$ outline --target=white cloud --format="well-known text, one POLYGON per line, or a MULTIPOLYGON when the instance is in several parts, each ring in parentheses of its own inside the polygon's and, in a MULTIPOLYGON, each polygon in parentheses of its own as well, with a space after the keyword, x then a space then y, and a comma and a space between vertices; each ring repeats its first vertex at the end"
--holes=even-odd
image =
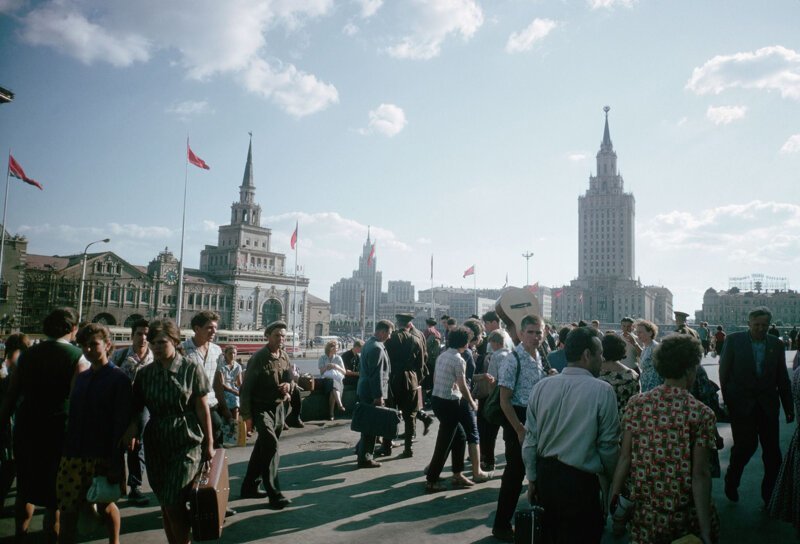
POLYGON ((339 102, 338 91, 334 85, 319 81, 316 76, 298 70, 294 65, 290 64, 273 67, 267 61, 260 59, 255 59, 243 76, 244 86, 250 91, 271 99, 293 116, 301 117, 324 110, 330 105, 339 102))
POLYGON ((729 124, 734 121, 744 118, 748 109, 744 106, 718 106, 720 107, 709 106, 706 113, 706 117, 712 122, 717 125, 725 124, 729 124))
POLYGON ((480 6, 473 0, 413 0, 416 10, 416 19, 413 31, 386 50, 390 55, 396 58, 422 60, 427 60, 440 55, 442 42, 451 34, 460 34, 464 40, 469 40, 483 23, 484 19, 480 6))
POLYGON ((800 134, 795 134, 790 136, 780 149, 780 154, 785 154, 800 153, 800 134))
POLYGON ((777 45, 759 49, 754 52, 742 52, 731 55, 721 55, 713 57, 700 67, 694 69, 686 88, 700 95, 711 93, 718 94, 727 89, 738 88, 777 91, 785 98, 800 100, 800 54, 793 50, 777 45))
POLYGON ((347 36, 352 36, 358 33, 360 28, 351 22, 349 22, 345 24, 345 25, 342 29, 342 33, 347 36))
POLYGON ((25 0, 0 0, 0 13, 9 13, 18 9, 24 5, 25 0))
POLYGON ((571 153, 567 155, 567 159, 570 161, 575 162, 579 162, 584 160, 588 157, 585 153, 571 153))
POLYGON ((556 27, 558 23, 550 19, 541 19, 537 18, 532 21, 530 25, 520 32, 512 33, 509 37, 505 49, 509 53, 516 53, 528 51, 533 47, 535 43, 543 39, 556 27))
POLYGON ((210 232, 216 232, 218 229, 219 225, 215 221, 206 219, 202 221, 203 228, 202 226, 203 231, 210 232))
POLYGON ((388 137, 392 137, 402 131, 406 125, 407 121, 403 110, 394 104, 380 104, 377 108, 369 112, 369 123, 367 128, 359 131, 362 134, 367 134, 378 133, 388 137))
POLYGON ((182 68, 188 77, 201 80, 219 76, 231 76, 247 89, 272 101, 292 115, 301 116, 319 111, 339 100, 334 85, 321 82, 314 76, 270 56, 266 36, 280 26, 290 33, 303 25, 307 20, 327 15, 333 11, 333 0, 231 0, 224 2, 213 0, 140 0, 136 2, 125 0, 52 0, 39 5, 22 17, 22 37, 29 43, 48 46, 88 64, 104 62, 119 67, 147 61, 156 53, 176 57, 172 64, 182 68))
POLYGON ((104 61, 116 67, 125 67, 137 62, 146 62, 150 57, 151 43, 141 34, 129 32, 115 32, 89 21, 82 13, 56 4, 36 9, 29 13, 25 19, 25 28, 22 35, 24 40, 34 45, 50 46, 59 49, 86 64, 91 64, 97 61, 104 61))
POLYGON ((424 237, 419 237, 421 238, 417 238, 416 243, 424 245, 428 245, 432 244, 432 240, 430 238, 424 237))
POLYGON ((371 17, 381 8, 383 4, 383 0, 356 0, 356 3, 360 6, 361 10, 361 17, 365 19, 371 17))
POLYGON ((173 104, 166 109, 166 113, 173 114, 180 118, 185 119, 194 116, 214 113, 214 110, 212 109, 207 101, 196 101, 188 100, 173 104))
POLYGON ((716 254, 730 262, 736 262, 737 267, 772 265, 781 262, 800 262, 797 249, 800 244, 800 205, 780 202, 766 202, 756 200, 743 204, 732 204, 704 210, 697 213, 674 211, 658 215, 646 223, 639 233, 642 242, 651 250, 674 252, 686 252, 693 259, 703 254, 705 259, 709 259, 711 253, 716 254))
POLYGON ((621 6, 623 7, 630 8, 639 1, 637 0, 588 0, 591 9, 611 9, 617 6, 621 6))
POLYGON ((688 122, 688 117, 684 116, 685 117, 682 117, 677 121, 676 126, 681 127, 687 124, 688 122))

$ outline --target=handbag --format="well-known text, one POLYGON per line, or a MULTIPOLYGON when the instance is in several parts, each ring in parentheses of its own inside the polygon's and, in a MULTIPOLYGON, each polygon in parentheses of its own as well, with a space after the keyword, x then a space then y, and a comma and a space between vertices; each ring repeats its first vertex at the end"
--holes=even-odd
POLYGON ((109 482, 106 476, 95 476, 89 489, 87 492, 86 498, 89 503, 102 503, 104 504, 116 502, 121 496, 120 486, 109 482))
POLYGON ((380 436, 389 439, 397 437, 397 428, 402 418, 400 413, 396 410, 392 408, 377 406, 359 402, 355 407, 351 422, 351 430, 374 436, 380 436))
MULTIPOLYGON (((486 399, 483 410, 483 416, 489 423, 500 426, 506 421, 500 402, 500 388, 498 384, 492 391, 486 399)), ((512 351, 517 363, 517 366, 514 385, 516 386, 519 376, 521 364, 519 357, 516 351, 512 351)))
POLYGON ((472 396, 477 399, 482 400, 488 397, 496 387, 495 383, 488 380, 487 375, 482 373, 482 374, 473 374, 473 385, 472 396))

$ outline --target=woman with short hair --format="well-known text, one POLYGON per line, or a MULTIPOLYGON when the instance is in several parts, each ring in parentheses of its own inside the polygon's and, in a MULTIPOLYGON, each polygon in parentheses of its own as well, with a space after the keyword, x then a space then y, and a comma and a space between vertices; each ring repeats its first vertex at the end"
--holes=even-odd
POLYGON ((663 383, 663 379, 658 373, 655 368, 653 360, 653 351, 659 344, 655 339, 658 334, 658 326, 651 322, 646 320, 638 320, 635 325, 635 334, 642 347, 639 366, 640 370, 640 386, 643 393, 649 391, 663 383))
POLYGON ((148 480, 160 504, 166 536, 169 544, 187 544, 190 540, 190 524, 186 505, 189 486, 199 471, 203 460, 211 460, 214 455, 211 420, 207 399, 211 386, 202 366, 184 357, 181 348, 180 332, 173 321, 165 319, 151 322, 147 335, 155 361, 139 370, 133 388, 133 417, 126 436, 126 442, 139 436, 139 416, 145 406, 149 410, 150 418, 145 427, 143 436, 148 480))
POLYGON ((320 358, 318 362, 318 367, 321 377, 333 380, 325 385, 325 392, 329 394, 329 420, 334 420, 335 409, 345 412, 341 397, 344 378, 346 374, 346 370, 343 360, 337 353, 338 345, 336 340, 331 340, 325 344, 324 353, 320 358))
POLYGON ((623 436, 620 457, 612 484, 612 512, 626 480, 630 477, 635 505, 631 528, 631 541, 642 544, 671 542, 690 533, 700 537, 705 544, 718 541, 719 535, 719 521, 711 499, 710 454, 716 449, 715 420, 714 412, 690 393, 703 353, 700 341, 690 335, 673 335, 666 338, 654 352, 656 370, 664 377, 664 384, 630 399, 622 420, 623 436))

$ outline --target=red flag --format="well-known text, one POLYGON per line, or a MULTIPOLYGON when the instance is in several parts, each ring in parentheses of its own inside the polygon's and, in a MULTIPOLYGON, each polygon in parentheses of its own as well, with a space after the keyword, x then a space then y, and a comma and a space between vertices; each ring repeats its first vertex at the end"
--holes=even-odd
POLYGON ((529 291, 532 293, 538 293, 539 289, 539 284, 537 281, 535 284, 528 287, 529 291))
POLYGON ((292 235, 290 243, 291 247, 291 249, 295 249, 297 243, 298 237, 298 229, 299 223, 300 222, 296 223, 296 227, 292 235))
POLYGON ((464 272, 462 277, 465 278, 468 276, 473 275, 474 275, 475 271, 475 266, 473 265, 470 267, 464 272))
POLYGON ((554 297, 557 298, 561 297, 563 293, 563 289, 557 289, 559 290, 555 290, 555 292, 554 297))
POLYGON ((42 190, 44 189, 38 182, 26 176, 26 175, 20 164, 9 153, 9 158, 8 171, 10 175, 42 190))
POLYGON ((371 247, 371 250, 368 257, 367 265, 371 267, 375 254, 375 243, 373 243, 371 247))
POLYGON ((189 145, 188 138, 187 141, 187 157, 189 162, 194 165, 198 167, 203 169, 210 170, 210 168, 207 163, 197 156, 191 149, 189 145))

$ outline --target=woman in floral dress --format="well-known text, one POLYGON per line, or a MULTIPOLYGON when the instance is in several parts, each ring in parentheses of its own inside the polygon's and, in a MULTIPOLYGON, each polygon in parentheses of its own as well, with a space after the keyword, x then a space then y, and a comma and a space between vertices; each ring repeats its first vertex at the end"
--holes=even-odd
MULTIPOLYGON (((772 517, 792 523, 800 537, 800 423, 796 428, 787 452, 783 460, 776 484, 769 504, 768 511, 772 517)), ((800 414, 800 368, 795 368, 792 380, 792 391, 796 414, 800 414)))
POLYGON ((646 320, 638 320, 635 325, 636 336, 642 347, 639 366, 641 371, 640 378, 640 386, 643 393, 649 391, 663 383, 663 378, 656 371, 653 360, 653 352, 658 343, 655 339, 658 333, 658 326, 651 322, 646 320))
POLYGON ((627 478, 631 479, 635 508, 631 526, 631 542, 639 544, 667 544, 690 533, 700 537, 705 544, 719 541, 719 520, 711 499, 710 454, 715 448, 715 417, 713 411, 692 396, 690 392, 703 352, 699 340, 687 335, 672 335, 664 340, 654 354, 656 368, 664 378, 664 384, 632 398, 625 411, 622 426, 624 432, 620 457, 612 485, 612 510, 627 478))

